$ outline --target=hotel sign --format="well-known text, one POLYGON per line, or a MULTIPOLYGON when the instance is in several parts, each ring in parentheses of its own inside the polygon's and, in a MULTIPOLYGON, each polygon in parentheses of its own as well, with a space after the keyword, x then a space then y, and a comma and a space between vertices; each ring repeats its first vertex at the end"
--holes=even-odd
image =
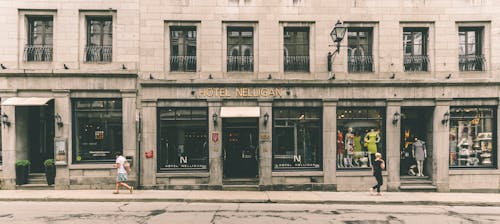
POLYGON ((233 97, 282 97, 284 92, 284 88, 227 88, 203 88, 198 91, 198 97, 224 97, 228 98, 233 97))

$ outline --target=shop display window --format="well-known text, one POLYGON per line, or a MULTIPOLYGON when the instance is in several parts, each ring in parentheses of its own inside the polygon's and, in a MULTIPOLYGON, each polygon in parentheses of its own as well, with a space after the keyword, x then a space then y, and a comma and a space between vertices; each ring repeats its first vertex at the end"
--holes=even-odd
POLYGON ((189 170, 207 170, 208 166, 208 112, 206 108, 159 108, 158 153, 158 171, 189 170))
POLYGON ((337 125, 336 146, 337 168, 342 169, 370 168, 377 152, 382 154, 382 157, 385 161, 385 154, 386 154, 384 133, 385 121, 384 117, 385 111, 383 108, 337 108, 337 125))
POLYGON ((75 123, 73 133, 73 162, 115 162, 115 152, 122 152, 123 147, 122 132, 122 103, 121 99, 75 99, 73 102, 73 119, 75 123))
POLYGON ((277 170, 312 169, 321 169, 322 157, 322 145, 321 108, 277 108, 273 110, 273 169, 277 170))
POLYGON ((449 138, 450 142, 449 149, 449 166, 453 168, 466 168, 473 167, 494 168, 496 165, 496 128, 496 112, 494 108, 487 108, 481 107, 477 108, 471 107, 452 107, 450 110, 450 134, 449 138))

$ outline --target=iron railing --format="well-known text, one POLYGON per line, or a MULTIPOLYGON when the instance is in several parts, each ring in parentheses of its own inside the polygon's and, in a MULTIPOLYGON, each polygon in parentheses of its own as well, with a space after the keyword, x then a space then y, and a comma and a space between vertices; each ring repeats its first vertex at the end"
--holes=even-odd
POLYGON ((404 67, 405 71, 409 72, 413 72, 428 71, 429 59, 430 58, 426 55, 405 55, 404 58, 404 67))
POLYGON ((172 71, 191 72, 195 72, 196 70, 197 61, 196 56, 170 56, 170 70, 172 71))
POLYGON ((112 46, 86 46, 85 49, 85 61, 90 62, 111 62, 112 60, 112 46))
POLYGON ((307 72, 309 72, 309 67, 310 63, 309 56, 285 56, 284 61, 284 70, 287 71, 307 72))
POLYGON ((460 71, 483 71, 485 68, 485 59, 484 55, 460 55, 459 58, 459 65, 460 71))
POLYGON ((349 56, 348 59, 348 71, 351 72, 372 72, 373 70, 373 58, 370 54, 370 56, 349 56))
POLYGON ((24 61, 52 61, 53 49, 54 48, 50 45, 26 45, 24 49, 24 61))
POLYGON ((249 72, 253 71, 253 65, 254 61, 253 56, 228 56, 227 59, 227 71, 229 72, 234 71, 238 71, 249 72))

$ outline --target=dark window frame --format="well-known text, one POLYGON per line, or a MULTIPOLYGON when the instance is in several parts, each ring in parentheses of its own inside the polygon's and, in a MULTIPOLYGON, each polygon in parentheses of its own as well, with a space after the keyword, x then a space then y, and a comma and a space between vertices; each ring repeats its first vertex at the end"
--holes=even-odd
POLYGON ((347 58, 348 56, 348 73, 370 73, 374 72, 373 69, 373 43, 374 27, 348 27, 346 35, 347 35, 347 44, 349 48, 347 58), (367 37, 367 53, 363 52, 363 55, 356 55, 356 53, 352 56, 352 49, 350 49, 351 45, 351 39, 354 41, 352 45, 357 47, 355 49, 359 48, 364 49, 362 46, 360 33, 366 33, 367 37), (351 38, 350 33, 356 33, 355 38, 351 38))
POLYGON ((427 72, 429 69, 428 46, 429 39, 429 28, 425 27, 404 27, 403 30, 403 48, 404 64, 404 68, 405 72, 427 72), (415 44, 415 36, 417 33, 421 33, 421 44, 415 44), (421 54, 415 54, 415 50, 416 46, 421 46, 421 54), (410 49, 410 53, 407 55, 407 47, 411 48, 410 49), (409 45, 406 41, 406 37, 409 37, 409 45))
POLYGON ((227 26, 227 48, 226 52, 227 62, 227 72, 254 72, 254 57, 255 51, 254 47, 255 35, 255 28, 252 26, 227 26), (251 41, 250 48, 251 50, 249 55, 245 55, 247 51, 243 48, 245 37, 241 34, 244 32, 251 32, 251 41), (235 45, 233 46, 238 46, 238 54, 233 56, 232 48, 229 47, 235 45), (231 37, 231 32, 238 32, 238 37, 231 37), (238 44, 229 43, 234 42, 238 44))
POLYGON ((113 52, 112 54, 113 46, 113 16, 86 16, 86 39, 85 62, 111 62, 113 59, 113 52), (99 32, 95 33, 92 33, 92 21, 99 22, 99 32), (91 40, 93 34, 99 35, 99 44, 92 43, 92 38, 91 40), (105 32, 104 28, 106 22, 110 21, 110 32, 105 32), (104 40, 106 35, 110 35, 110 42, 108 45, 104 40), (92 49, 96 47, 98 49, 92 49))
POLYGON ((484 42, 484 26, 463 26, 459 28, 458 34, 459 38, 459 70, 462 71, 485 71, 485 60, 483 44, 484 42), (474 43, 469 43, 469 35, 470 31, 474 33, 474 43), (474 46, 474 52, 469 52, 469 46, 474 46), (465 49, 463 55, 460 51, 461 46, 465 49), (461 36, 464 36, 464 44, 461 43, 461 36))
MULTIPOLYGON (((188 171, 192 172, 196 171, 203 172, 207 172, 209 169, 209 125, 208 108, 204 107, 157 107, 157 124, 158 128, 157 135, 157 149, 160 150, 156 153, 158 154, 156 162, 157 162, 157 172, 181 172, 188 171), (206 159, 205 164, 196 164, 199 165, 205 165, 205 168, 195 167, 175 167, 165 168, 161 166, 168 165, 168 161, 162 164, 161 158, 164 152, 162 150, 162 131, 163 127, 169 126, 165 123, 162 123, 162 121, 171 122, 181 122, 198 121, 205 122, 206 138, 206 155, 206 159), (170 118, 163 119, 161 118, 162 110, 172 110, 175 115, 176 115, 174 119, 168 119, 170 118), (178 117, 177 112, 177 111, 181 110, 190 110, 190 116, 186 118, 187 117, 178 117), (193 116, 193 111, 203 111, 206 116, 202 117, 197 117, 193 116)), ((174 165, 176 164, 169 164, 174 165)))
MULTIPOLYGON (((301 27, 293 26, 285 26, 283 29, 283 42, 284 48, 283 52, 284 58, 283 65, 284 63, 284 72, 310 72, 310 27, 308 26, 301 27), (299 33, 300 32, 305 33, 307 38, 304 43, 299 42, 298 38, 294 38, 296 42, 291 42, 287 43, 287 32, 299 33), (291 52, 299 52, 300 46, 306 46, 308 51, 304 51, 302 55, 299 54, 291 55, 290 52, 293 47, 295 49, 291 52)), ((298 34, 294 36, 299 36, 298 34)))
POLYGON ((71 101, 72 115, 72 119, 74 124, 72 128, 73 129, 72 138, 72 164, 114 164, 116 160, 113 152, 119 152, 123 153, 123 98, 72 98, 71 101), (77 144, 76 138, 78 138, 79 130, 78 116, 77 113, 80 112, 121 112, 120 118, 121 117, 119 125, 121 128, 120 132, 121 136, 120 135, 121 140, 116 147, 118 150, 113 151, 110 159, 96 160, 77 160, 77 150, 80 148, 77 144), (119 101, 120 108, 93 109, 92 102, 102 101, 104 102, 113 101, 119 101), (91 109, 78 109, 78 102, 85 102, 91 105, 91 109))
POLYGON ((197 72, 197 55, 198 51, 197 40, 198 31, 196 26, 191 25, 183 26, 176 26, 169 26, 170 44, 169 42, 170 50, 170 71, 175 72, 197 72), (181 39, 174 37, 174 32, 183 30, 182 34, 184 35, 184 43, 180 46, 177 39, 181 39), (182 46, 184 52, 187 52, 183 55, 178 55, 178 53, 174 51, 176 45, 178 50, 182 46), (190 47, 189 45, 194 43, 194 55, 190 53, 189 49, 190 47), (194 32, 194 37, 189 37, 190 32, 194 32), (175 44, 175 39, 177 40, 177 44, 175 44))
POLYGON ((52 15, 26 15, 27 25, 27 41, 26 45, 24 49, 24 61, 31 62, 49 62, 53 60, 52 56, 53 54, 54 28, 54 20, 52 15), (43 24, 43 28, 41 29, 41 33, 35 32, 35 28, 34 24, 37 22, 41 22, 43 24), (42 44, 35 44, 34 39, 35 33, 42 36, 42 44), (52 32, 48 32, 47 27, 51 27, 52 32), (50 35, 50 45, 48 42, 49 37, 50 35))

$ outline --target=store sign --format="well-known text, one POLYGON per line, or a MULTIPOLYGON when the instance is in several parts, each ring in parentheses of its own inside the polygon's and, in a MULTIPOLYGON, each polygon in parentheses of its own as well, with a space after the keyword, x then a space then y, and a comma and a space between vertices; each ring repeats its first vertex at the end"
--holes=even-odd
POLYGON ((227 88, 203 88, 198 91, 198 97, 222 97, 226 98, 237 97, 282 97, 284 92, 284 88, 237 88, 233 89, 227 88))

